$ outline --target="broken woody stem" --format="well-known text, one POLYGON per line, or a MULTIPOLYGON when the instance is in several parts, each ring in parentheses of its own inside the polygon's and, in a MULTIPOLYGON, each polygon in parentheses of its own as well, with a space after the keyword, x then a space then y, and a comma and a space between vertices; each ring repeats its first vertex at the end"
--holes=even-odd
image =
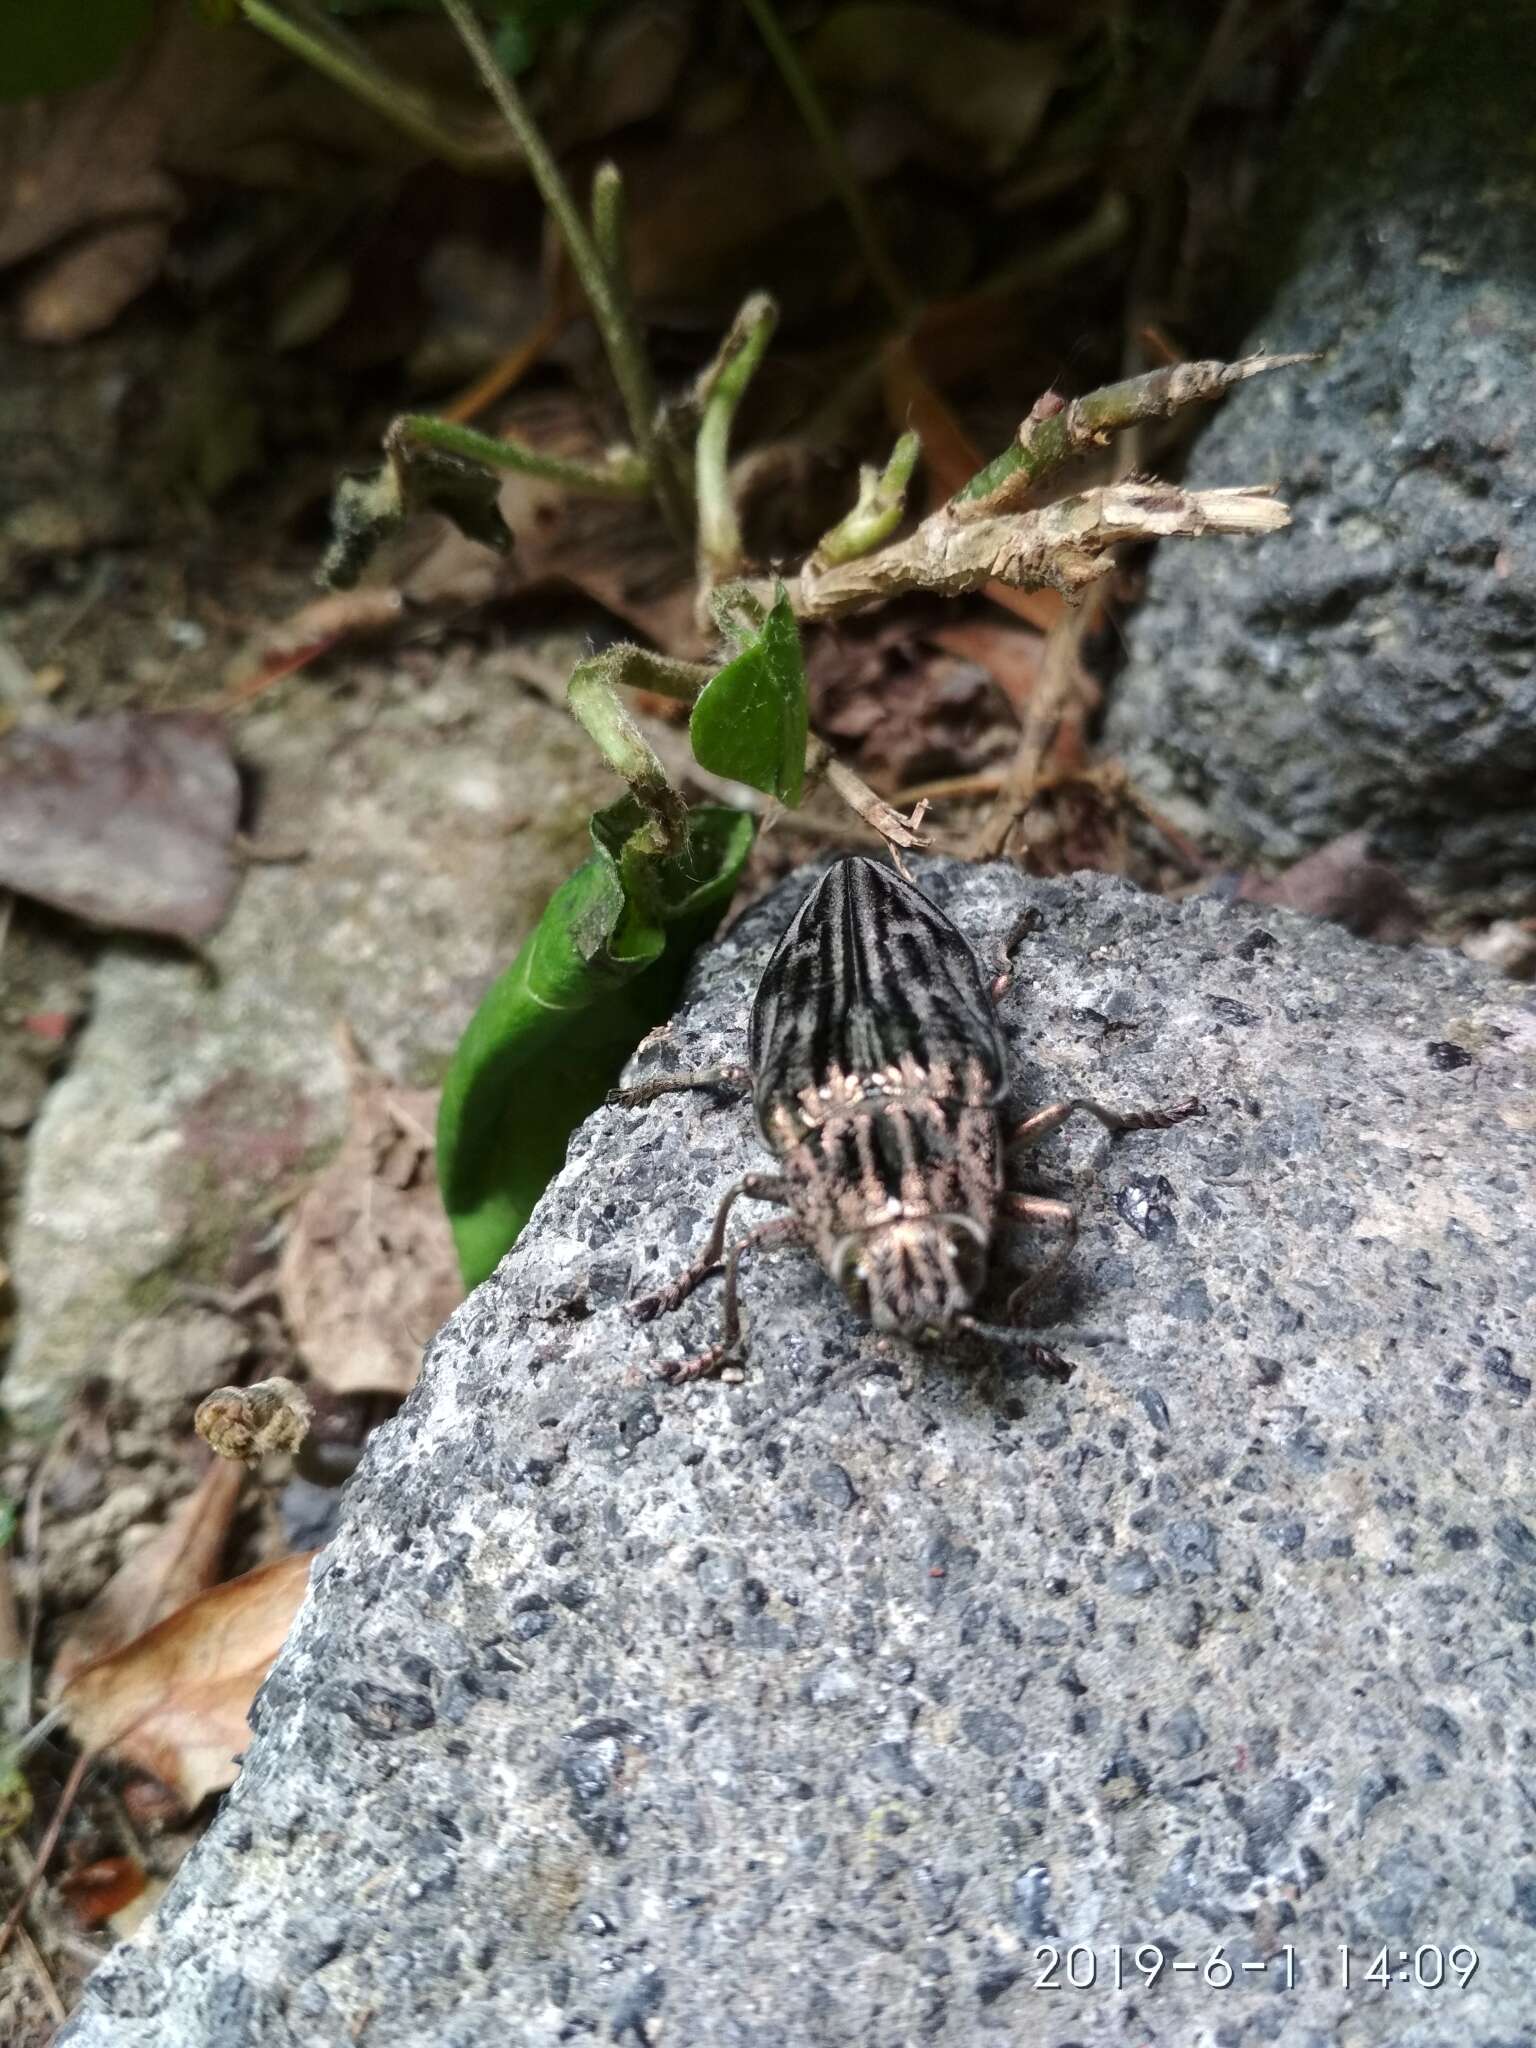
MULTIPOLYGON (((1271 533, 1290 524, 1290 512, 1268 485, 1195 491, 1168 484, 1128 482, 1094 488, 1028 511, 1016 503, 1072 454, 1138 421, 1167 414, 1261 372, 1310 358, 1287 356, 1179 366, 1120 383, 1065 406, 1038 405, 1021 427, 1017 443, 904 539, 882 548, 877 542, 896 524, 917 448, 914 436, 904 436, 883 472, 865 470, 855 508, 822 542, 787 589, 792 607, 801 621, 824 620, 916 590, 954 597, 998 581, 1015 588, 1055 588, 1074 601, 1109 572, 1120 543, 1177 537, 1271 533)), ((661 764, 617 699, 617 686, 635 683, 691 704, 711 670, 624 647, 578 666, 569 691, 573 711, 641 800, 670 847, 685 829, 661 764)), ((700 499, 712 501, 711 552, 701 548, 701 587, 709 590, 717 624, 728 639, 730 604, 764 616, 778 586, 765 582, 710 586, 739 544, 727 489, 728 432, 737 401, 765 345, 773 311, 769 302, 748 301, 714 365, 696 389, 706 420, 717 406, 715 433, 700 432, 700 499)), ((1027 801, 1072 675, 1083 614, 1053 638, 1044 702, 1024 741, 1003 809, 1005 816, 1027 801)), ((907 819, 876 795, 813 733, 805 752, 808 776, 824 776, 846 803, 894 847, 922 846, 921 807, 907 819)))
MULTIPOLYGON (((931 515, 907 538, 872 555, 819 572, 810 563, 787 588, 797 616, 806 621, 828 619, 915 591, 958 597, 996 581, 1021 589, 1053 588, 1072 598, 1110 572, 1113 550, 1120 543, 1209 534, 1260 534, 1288 526, 1291 514, 1268 486, 1191 492, 1172 485, 1124 484, 1093 489, 1029 513, 979 518, 958 515, 953 500, 931 515)), ((752 586, 761 595, 771 595, 770 584, 752 586)))
POLYGON ((1257 355, 1229 364, 1211 360, 1178 364, 1104 387, 1070 402, 1049 391, 1038 401, 1018 431, 1015 442, 980 470, 955 496, 949 507, 956 518, 980 517, 1022 508, 1041 483, 1077 454, 1106 443, 1117 432, 1150 419, 1167 418, 1192 402, 1215 400, 1236 384, 1269 371, 1315 360, 1312 354, 1257 355))

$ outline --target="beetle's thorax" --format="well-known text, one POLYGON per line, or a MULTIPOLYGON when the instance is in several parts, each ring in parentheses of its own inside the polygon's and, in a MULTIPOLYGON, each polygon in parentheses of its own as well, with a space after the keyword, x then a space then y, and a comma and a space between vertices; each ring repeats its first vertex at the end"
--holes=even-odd
POLYGON ((991 1080, 979 1062, 960 1072, 942 1062, 926 1070, 911 1056, 869 1076, 830 1070, 823 1084, 773 1108, 765 1132, 791 1180, 793 1204, 822 1263, 880 1330, 912 1336, 948 1331, 972 1307, 983 1282, 997 1213, 1000 1178, 999 1130, 991 1080))

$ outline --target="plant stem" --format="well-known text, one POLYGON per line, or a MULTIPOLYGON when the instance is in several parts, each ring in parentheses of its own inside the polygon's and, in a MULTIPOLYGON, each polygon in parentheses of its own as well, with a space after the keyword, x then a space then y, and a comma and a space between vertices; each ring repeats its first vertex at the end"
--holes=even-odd
POLYGON ((920 850, 931 842, 920 830, 924 807, 921 803, 908 817, 903 817, 872 790, 853 771, 837 758, 825 741, 813 734, 808 742, 806 756, 806 772, 809 780, 823 775, 839 797, 892 847, 920 850))
POLYGON ((296 21, 269 0, 240 0, 241 12, 250 23, 373 110, 423 148, 469 174, 512 165, 517 159, 500 136, 480 143, 466 142, 443 124, 427 96, 410 88, 375 64, 362 47, 327 23, 306 24, 296 21))
POLYGON ((813 84, 769 0, 743 0, 819 152, 825 170, 850 219, 869 271, 898 322, 906 325, 916 313, 915 304, 901 276, 886 251, 877 224, 813 84))
POLYGON ((557 456, 518 441, 486 435, 464 425, 434 415, 400 415, 390 426, 388 438, 420 445, 497 468, 540 477, 580 493, 621 499, 647 495, 651 477, 642 458, 631 450, 614 451, 603 468, 557 456))
POLYGON ((672 660, 633 645, 621 644, 575 666, 566 692, 570 710, 654 821, 657 835, 647 852, 670 854, 681 851, 687 841, 686 806, 670 783, 663 765, 615 693, 620 684, 645 687, 690 703, 714 672, 708 666, 672 660))
POLYGON ((799 620, 825 619, 918 590, 954 597, 994 581, 1019 589, 1052 588, 1071 598, 1110 572, 1113 549, 1122 542, 1219 534, 1254 535, 1275 531, 1291 523, 1289 512, 1267 486, 1199 491, 1164 484, 1097 487, 1024 513, 960 519, 951 502, 922 522, 911 534, 870 555, 817 574, 808 566, 788 587, 799 620))
POLYGON ((695 448, 695 486, 699 525, 699 581, 706 588, 738 573, 743 562, 740 529, 729 485, 728 462, 730 433, 738 405, 767 348, 777 322, 777 307, 769 296, 757 293, 747 300, 738 313, 718 359, 703 408, 695 448))
POLYGON ((644 348, 596 243, 550 150, 515 85, 498 64, 469 0, 440 0, 474 61, 482 80, 522 150, 532 176, 556 224, 586 296, 618 386, 635 443, 645 461, 661 509, 677 539, 686 540, 693 523, 684 488, 658 441, 656 394, 644 348))
POLYGON ((914 431, 901 435, 883 472, 870 465, 861 466, 858 496, 854 508, 819 540, 811 558, 820 567, 846 562, 867 554, 884 543, 900 522, 905 505, 906 490, 921 451, 921 440, 914 431))
POLYGON ((730 580, 708 592, 708 613, 718 633, 727 646, 741 652, 762 629, 770 608, 777 598, 777 587, 763 586, 768 592, 767 597, 743 581, 730 580))
POLYGON ((1210 361, 1177 364, 1103 387, 1069 403, 1050 392, 1040 399, 1021 426, 1014 443, 975 474, 949 501, 957 517, 985 517, 1020 509, 1042 481, 1078 452, 1107 442, 1115 432, 1146 419, 1168 417, 1191 401, 1216 399, 1233 385, 1256 375, 1317 359, 1311 354, 1255 355, 1230 364, 1210 361))
POLYGON ((636 325, 630 290, 627 253, 628 225, 627 198, 618 166, 606 160, 594 172, 591 196, 592 233, 597 253, 604 266, 622 318, 632 328, 636 325))

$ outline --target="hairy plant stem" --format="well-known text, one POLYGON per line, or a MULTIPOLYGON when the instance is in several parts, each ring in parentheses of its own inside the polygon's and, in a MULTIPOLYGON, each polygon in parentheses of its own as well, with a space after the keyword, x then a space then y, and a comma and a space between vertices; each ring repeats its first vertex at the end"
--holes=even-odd
POLYGON ((426 150, 467 174, 511 167, 519 157, 498 132, 483 141, 466 140, 442 122, 429 99, 377 65, 361 44, 323 17, 297 19, 269 0, 239 0, 244 19, 374 111, 426 150))
POLYGON ((1120 430, 1147 419, 1168 417, 1191 402, 1213 400, 1247 378, 1317 359, 1310 354, 1256 355, 1229 364, 1217 361, 1180 363, 1103 387, 1067 403, 1051 392, 1040 399, 1021 426, 1013 444, 975 473, 949 503, 956 518, 981 517, 1022 509, 1035 489, 1073 456, 1094 445, 1102 445, 1120 430))
POLYGON ((391 437, 503 469, 540 477, 581 494, 628 499, 648 495, 651 477, 643 459, 632 450, 615 450, 602 467, 559 457, 510 438, 488 436, 459 423, 433 415, 399 415, 388 430, 391 437))
POLYGON ((743 0, 820 154, 825 171, 850 219, 868 269, 898 323, 906 325, 915 317, 916 305, 904 281, 885 249, 877 224, 813 84, 769 0, 743 0))
POLYGON ((921 452, 921 437, 910 431, 900 437, 883 471, 869 465, 861 466, 858 495, 854 507, 818 541, 811 558, 818 567, 827 567, 859 558, 883 544, 899 524, 904 508, 907 487, 921 452))
POLYGON ((686 804, 668 779, 664 766, 616 694, 620 684, 642 687, 691 703, 714 672, 706 665, 681 662, 629 644, 620 644, 575 666, 568 685, 567 700, 571 711, 647 813, 652 829, 631 843, 637 860, 679 853, 687 843, 686 804))
MULTIPOLYGON (((661 761, 616 694, 620 686, 640 687, 691 706, 716 671, 713 665, 687 662, 623 643, 576 666, 566 690, 569 708, 648 813, 647 825, 625 845, 636 866, 658 856, 679 851, 686 843, 686 813, 682 798, 669 781, 661 761)), ((808 780, 824 778, 848 807, 893 847, 909 849, 930 843, 920 830, 921 808, 909 818, 895 811, 834 755, 827 743, 813 732, 806 744, 805 770, 808 780)))
MULTIPOLYGON (((499 66, 469 0, 440 0, 473 60, 482 80, 522 150, 532 176, 556 224, 591 309, 622 400, 636 446, 646 464, 658 502, 677 539, 685 542, 692 533, 693 518, 684 483, 657 435, 657 397, 643 344, 596 240, 588 228, 556 162, 514 83, 499 66)), ((611 253, 616 241, 609 223, 602 231, 611 253)))
POLYGON ((730 435, 738 405, 767 348, 777 322, 777 306, 766 294, 755 294, 742 305, 717 359, 704 401, 695 447, 695 486, 698 517, 698 560, 701 591, 738 574, 743 565, 741 533, 730 488, 728 465, 730 435))
POLYGON ((621 175, 613 161, 603 161, 594 172, 590 205, 594 246, 607 274, 623 325, 634 335, 639 332, 630 286, 628 262, 628 205, 621 175))

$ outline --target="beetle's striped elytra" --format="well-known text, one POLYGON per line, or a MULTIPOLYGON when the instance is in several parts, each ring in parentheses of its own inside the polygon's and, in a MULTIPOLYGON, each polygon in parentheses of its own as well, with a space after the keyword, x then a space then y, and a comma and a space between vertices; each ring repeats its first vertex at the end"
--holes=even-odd
MULTIPOLYGON (((1075 1232, 1075 1211, 1064 1201, 1006 1190, 1003 1164, 1008 1150, 1036 1142, 1080 1109, 1114 1132, 1167 1127, 1201 1111, 1195 1098, 1168 1109, 1121 1113, 1076 1097, 1037 1111, 1005 1137, 1002 1118, 1011 1083, 1008 1050, 993 997, 967 939, 915 885, 877 861, 849 854, 828 869, 809 893, 767 962, 751 1011, 748 1076, 714 1073, 646 1083, 610 1099, 635 1106, 668 1091, 749 1078, 760 1131, 780 1163, 778 1175, 747 1174, 727 1193, 700 1258, 668 1286, 632 1305, 646 1319, 678 1306, 723 1261, 726 1272, 724 1340, 696 1358, 662 1369, 666 1378, 692 1378, 721 1368, 740 1347, 736 1270, 746 1249, 780 1243, 803 1242, 879 1332, 923 1342, 980 1326, 974 1313, 987 1283, 999 1222, 1004 1212, 1075 1232), (758 1226, 727 1250, 724 1237, 731 1207, 742 1197, 784 1204, 791 1215, 758 1226)), ((1054 1354, 1024 1338, 1023 1348, 1059 1365, 1054 1354)))

